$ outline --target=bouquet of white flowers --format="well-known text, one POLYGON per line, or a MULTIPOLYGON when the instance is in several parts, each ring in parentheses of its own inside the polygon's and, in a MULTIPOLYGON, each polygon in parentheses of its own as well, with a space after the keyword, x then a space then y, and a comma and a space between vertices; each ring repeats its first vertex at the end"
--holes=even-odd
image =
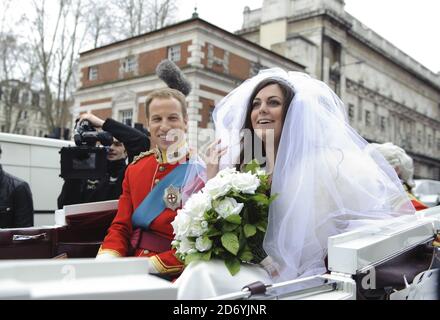
POLYGON ((203 189, 190 197, 182 209, 178 210, 176 218, 172 223, 174 230, 175 237, 172 244, 176 251, 176 256, 187 265, 192 261, 199 260, 209 261, 214 258, 223 259, 232 276, 239 272, 241 262, 250 263, 259 263, 267 256, 263 249, 263 242, 268 222, 269 205, 276 197, 269 195, 270 191, 269 177, 259 166, 255 161, 245 166, 245 172, 239 172, 234 169, 226 169, 221 171, 212 179, 208 181, 203 189))

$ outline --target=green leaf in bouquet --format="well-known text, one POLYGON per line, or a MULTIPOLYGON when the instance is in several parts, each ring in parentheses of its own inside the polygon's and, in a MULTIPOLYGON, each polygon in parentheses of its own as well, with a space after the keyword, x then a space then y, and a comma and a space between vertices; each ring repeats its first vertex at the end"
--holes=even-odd
POLYGON ((238 201, 244 202, 249 201, 249 200, 248 196, 246 196, 238 192, 234 191, 233 191, 229 193, 228 196, 235 199, 236 200, 240 200, 238 201))
POLYGON ((202 260, 202 258, 203 254, 198 252, 194 253, 193 253, 186 255, 185 260, 185 265, 187 265, 192 262, 202 260))
POLYGON ((221 241, 224 248, 235 256, 236 256, 239 250, 239 240, 236 234, 235 234, 231 232, 227 232, 229 233, 225 233, 221 238, 221 241))
POLYGON ((204 217, 207 222, 213 222, 217 221, 218 215, 216 211, 212 209, 211 209, 204 213, 204 217))
POLYGON ((206 235, 209 239, 209 237, 213 237, 218 236, 222 234, 222 232, 216 229, 216 228, 212 226, 210 227, 209 228, 206 234, 206 235))
POLYGON ((219 246, 220 247, 214 247, 216 248, 212 249, 212 252, 215 256, 219 256, 226 252, 224 248, 219 246))
POLYGON ((236 225, 240 225, 241 223, 241 216, 239 215, 231 215, 229 216, 225 219, 226 221, 236 225))
POLYGON ((251 262, 254 258, 253 254, 252 253, 249 248, 245 248, 239 255, 239 259, 244 262, 251 262))
POLYGON ((252 195, 252 199, 260 204, 264 205, 268 205, 269 204, 269 200, 267 196, 265 194, 259 193, 261 194, 257 194, 253 196, 252 195))
POLYGON ((260 181, 260 185, 264 185, 264 184, 268 183, 269 179, 269 175, 265 174, 266 175, 260 175, 259 177, 260 181))
POLYGON ((235 224, 225 221, 224 222, 222 226, 222 232, 225 233, 233 231, 237 229, 239 225, 235 224))
POLYGON ((266 232, 267 226, 267 222, 265 221, 262 221, 258 222, 256 226, 258 230, 262 231, 264 233, 266 232))
POLYGON ((208 261, 211 260, 212 252, 212 250, 209 250, 209 251, 202 253, 201 254, 200 260, 204 261, 208 261))
POLYGON ((240 260, 236 258, 230 258, 225 260, 225 265, 228 269, 231 275, 233 276, 237 274, 240 270, 240 260))
POLYGON ((267 175, 260 175, 259 177, 260 183, 259 188, 258 186, 257 190, 262 190, 263 193, 268 190, 268 187, 270 187, 269 180, 269 176, 267 175))
POLYGON ((249 238, 255 235, 257 231, 257 227, 255 225, 247 224, 243 228, 246 239, 247 238, 249 238))
POLYGON ((255 174, 260 167, 260 164, 255 159, 250 162, 251 163, 246 164, 244 168, 244 172, 249 172, 253 174, 255 174))
POLYGON ((274 201, 275 201, 278 196, 278 194, 273 194, 275 195, 271 195, 271 197, 269 199, 269 204, 270 204, 274 201))

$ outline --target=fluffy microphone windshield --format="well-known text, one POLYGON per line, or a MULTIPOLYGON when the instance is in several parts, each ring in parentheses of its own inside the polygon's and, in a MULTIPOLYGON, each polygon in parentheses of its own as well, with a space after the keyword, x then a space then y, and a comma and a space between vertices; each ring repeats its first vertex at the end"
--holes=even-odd
POLYGON ((185 76, 177 65, 169 60, 164 60, 157 66, 156 71, 157 76, 167 84, 169 88, 175 89, 181 92, 186 96, 191 92, 191 85, 185 76))

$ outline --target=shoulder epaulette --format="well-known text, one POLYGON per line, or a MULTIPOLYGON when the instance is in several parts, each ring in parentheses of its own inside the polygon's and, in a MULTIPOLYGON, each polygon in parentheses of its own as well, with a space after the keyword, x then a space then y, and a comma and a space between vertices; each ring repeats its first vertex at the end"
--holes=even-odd
POLYGON ((137 156, 135 156, 131 164, 135 164, 140 160, 150 155, 155 154, 156 154, 156 151, 154 149, 144 152, 141 153, 137 156))

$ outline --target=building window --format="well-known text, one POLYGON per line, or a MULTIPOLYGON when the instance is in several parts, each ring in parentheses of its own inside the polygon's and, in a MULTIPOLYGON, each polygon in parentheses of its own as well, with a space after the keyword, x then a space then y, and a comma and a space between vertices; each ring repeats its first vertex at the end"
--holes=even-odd
POLYGON ((93 67, 89 67, 89 73, 88 75, 89 81, 93 81, 98 79, 98 67, 96 66, 91 66, 93 67))
POLYGON ((137 62, 135 58, 135 56, 130 56, 126 58, 125 58, 123 62, 123 66, 124 72, 128 73, 129 72, 133 72, 136 70, 137 66, 137 62))
POLYGON ((21 115, 21 119, 24 120, 26 120, 28 118, 28 114, 27 111, 22 111, 21 115))
POLYGON ((40 102, 40 98, 39 93, 33 93, 32 96, 32 106, 35 107, 39 107, 40 102))
POLYGON ((433 144, 433 138, 431 134, 429 134, 428 137, 428 148, 432 148, 433 144))
POLYGON ((437 150, 440 151, 440 138, 438 139, 437 140, 437 150))
POLYGON ((423 131, 419 130, 417 132, 417 143, 421 144, 422 142, 422 132, 423 131))
POLYGON ((120 116, 121 122, 129 126, 132 126, 133 114, 133 110, 122 110, 124 111, 120 111, 120 116))
POLYGON ((380 127, 381 131, 385 131, 386 127, 386 117, 384 116, 380 116, 380 127))
POLYGON ((0 102, 2 100, 3 94, 3 89, 0 85, 0 102))
POLYGON ((354 121, 355 117, 354 105, 353 104, 349 104, 348 107, 348 116, 350 121, 354 121))
POLYGON ((168 59, 174 62, 180 62, 181 58, 181 47, 180 45, 176 45, 168 48, 168 59))
POLYGON ((10 96, 10 100, 12 104, 15 104, 19 102, 19 92, 18 88, 12 88, 10 96))
POLYGON ((22 95, 21 99, 22 103, 22 105, 27 105, 29 100, 29 93, 27 92, 23 92, 22 95))
POLYGON ((368 110, 366 110, 365 113, 365 120, 366 126, 370 126, 371 124, 371 112, 368 110))
MULTIPOLYGON (((6 126, 5 125, 1 125, 1 132, 5 132, 6 130, 6 126)), ((437 142, 439 142, 438 147, 439 145, 439 151, 440 149, 440 140, 437 142)))

